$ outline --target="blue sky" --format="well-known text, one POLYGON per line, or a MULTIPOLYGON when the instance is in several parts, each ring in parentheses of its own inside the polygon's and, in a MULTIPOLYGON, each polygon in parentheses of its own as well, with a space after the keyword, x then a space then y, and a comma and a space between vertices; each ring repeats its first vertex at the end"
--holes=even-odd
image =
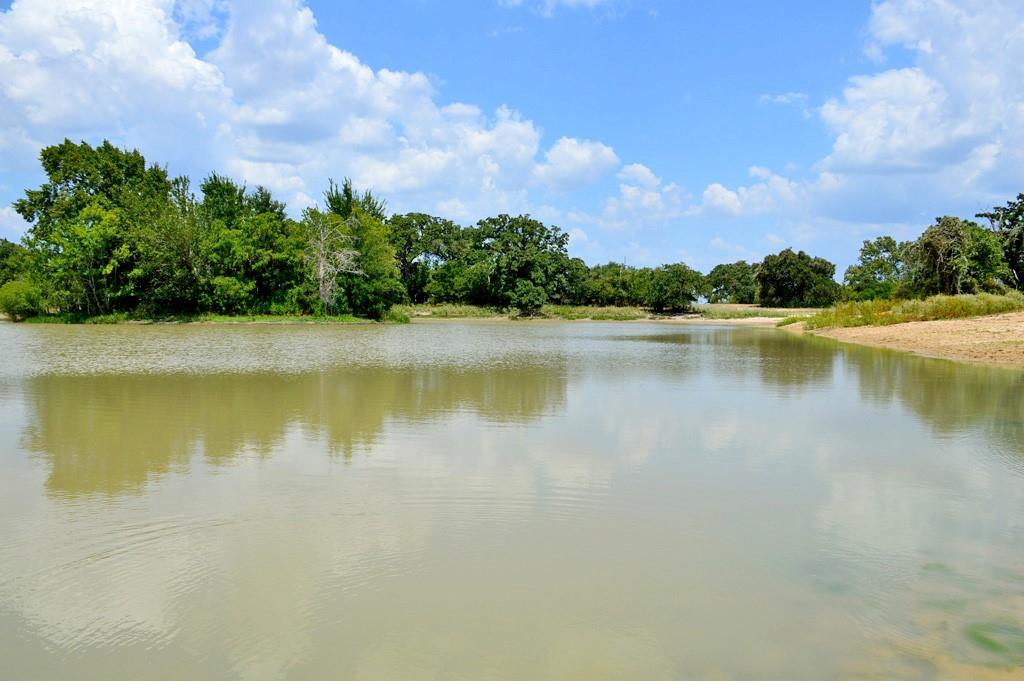
MULTIPOLYGON (((571 251, 592 263, 614 260, 643 265, 682 260, 705 271, 719 262, 756 259, 789 245, 832 259, 841 271, 854 259, 861 240, 884 233, 913 238, 938 214, 970 215, 1024 191, 1024 5, 1006 0, 921 0, 682 3, 656 0, 514 0, 354 2, 279 0, 21 0, 0 5, 0 202, 4 206, 39 181, 38 149, 62 139, 114 140, 197 180, 212 169, 269 187, 297 211, 320 198, 328 178, 346 176, 386 197, 393 210, 430 212, 468 223, 497 212, 529 212, 572 233, 571 251)), ((26 227, 12 210, 0 207, 0 235, 15 239, 26 227)))

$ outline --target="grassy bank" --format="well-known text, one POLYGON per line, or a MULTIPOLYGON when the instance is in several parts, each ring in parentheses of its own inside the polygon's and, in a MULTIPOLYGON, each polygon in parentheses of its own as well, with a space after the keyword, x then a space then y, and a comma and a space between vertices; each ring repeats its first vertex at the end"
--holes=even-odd
MULTIPOLYGON (((558 305, 544 305, 538 313, 528 318, 537 319, 587 320, 603 321, 608 320, 622 321, 648 318, 649 314, 640 308, 634 307, 613 307, 558 305)), ((462 304, 418 304, 399 307, 410 318, 465 319, 501 318, 506 319, 522 319, 516 312, 497 308, 462 304)))
POLYGON ((610 321, 626 321, 649 318, 650 316, 648 312, 638 307, 590 306, 546 305, 541 308, 541 316, 550 319, 577 320, 610 321))
MULTIPOLYGON (((549 305, 543 306, 537 314, 527 318, 534 319, 545 319, 607 321, 627 321, 649 319, 661 319, 678 315, 667 314, 656 315, 644 308, 632 306, 549 305)), ((801 310, 773 308, 763 308, 751 305, 705 304, 696 306, 688 313, 680 313, 693 319, 724 320, 735 320, 765 318, 779 318, 795 314, 811 315, 818 310, 801 310)), ((515 312, 492 307, 458 304, 419 304, 402 306, 401 310, 411 318, 437 318, 441 319, 486 318, 522 319, 515 312)))
POLYGON ((801 319, 820 311, 813 308, 766 308, 753 305, 727 304, 703 304, 695 306, 695 312, 699 313, 702 318, 714 320, 748 319, 753 318, 782 318, 793 317, 801 319))
POLYGON ((496 308, 472 305, 447 303, 449 304, 419 304, 399 306, 395 308, 410 318, 429 318, 452 319, 504 317, 506 313, 496 308))
POLYGON ((1019 311, 1024 311, 1024 294, 1012 291, 1004 295, 980 294, 948 296, 940 295, 921 300, 881 300, 843 303, 805 318, 790 317, 782 320, 778 326, 804 321, 806 329, 844 328, 866 326, 883 326, 908 322, 959 319, 1019 311))

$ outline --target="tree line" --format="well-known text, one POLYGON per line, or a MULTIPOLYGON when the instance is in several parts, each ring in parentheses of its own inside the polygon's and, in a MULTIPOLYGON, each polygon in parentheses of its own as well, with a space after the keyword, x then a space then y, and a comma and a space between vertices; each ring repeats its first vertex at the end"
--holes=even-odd
POLYGON ((858 262, 847 270, 843 286, 834 280, 834 264, 788 248, 757 263, 737 262, 718 265, 705 275, 681 262, 650 268, 611 263, 591 267, 567 254, 568 234, 525 215, 488 217, 468 227, 425 213, 388 214, 386 202, 369 191, 357 191, 349 180, 330 182, 321 204, 307 208, 294 220, 265 187, 251 188, 213 172, 194 189, 189 177, 171 178, 164 167, 148 163, 137 150, 120 149, 106 141, 96 147, 67 140, 42 150, 40 157, 46 181, 13 204, 30 227, 19 245, 0 239, 0 309, 16 319, 53 312, 73 318, 119 313, 142 317, 211 313, 232 314, 354 315, 374 319, 388 318, 394 305, 404 303, 466 303, 534 313, 546 304, 641 306, 656 312, 686 311, 697 301, 751 303, 782 307, 821 307, 845 298, 912 296, 1020 288, 1024 274, 1024 197, 986 214, 991 228, 955 218, 941 218, 915 242, 897 243, 889 236, 865 243, 858 262))

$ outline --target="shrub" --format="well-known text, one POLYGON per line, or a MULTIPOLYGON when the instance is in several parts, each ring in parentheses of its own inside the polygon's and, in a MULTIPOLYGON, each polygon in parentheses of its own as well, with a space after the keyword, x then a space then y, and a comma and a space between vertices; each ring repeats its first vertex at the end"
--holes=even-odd
POLYGON ((42 296, 40 290, 33 284, 20 280, 14 280, 6 283, 0 287, 0 311, 6 314, 14 321, 21 321, 29 317, 39 314, 42 310, 42 296))
POLYGON ((548 300, 547 295, 543 288, 526 279, 519 279, 510 295, 510 305, 519 311, 520 315, 529 316, 535 315, 548 300))

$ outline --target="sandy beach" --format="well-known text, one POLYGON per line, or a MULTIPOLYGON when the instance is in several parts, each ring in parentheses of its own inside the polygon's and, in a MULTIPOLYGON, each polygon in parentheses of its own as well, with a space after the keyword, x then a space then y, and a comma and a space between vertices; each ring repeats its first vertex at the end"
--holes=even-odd
MULTIPOLYGON (((833 338, 840 341, 904 351, 923 356, 1024 369, 1024 312, 963 319, 905 323, 885 326, 822 329, 809 332, 819 336, 833 338)), ((795 332, 803 332, 803 322, 782 328, 795 332)))

